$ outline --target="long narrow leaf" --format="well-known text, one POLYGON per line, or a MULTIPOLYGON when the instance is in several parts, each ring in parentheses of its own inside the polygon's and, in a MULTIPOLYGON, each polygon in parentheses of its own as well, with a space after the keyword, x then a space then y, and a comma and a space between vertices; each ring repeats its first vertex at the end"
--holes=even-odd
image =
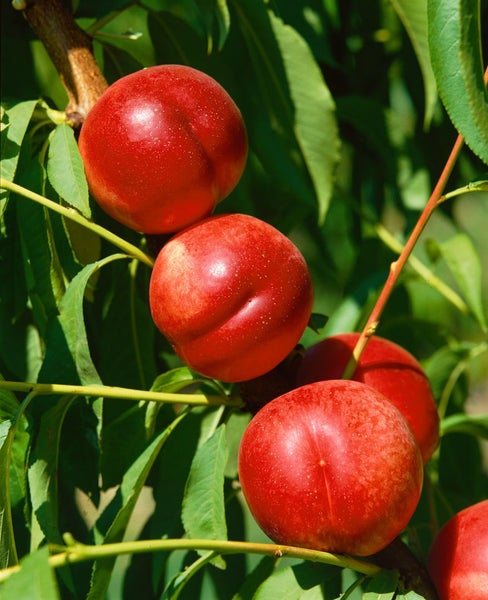
POLYGON ((428 37, 428 26, 427 5, 426 0, 390 0, 393 6, 404 26, 408 34, 416 55, 421 70, 424 87, 425 106, 424 117, 424 127, 427 128, 430 124, 437 101, 437 89, 435 77, 431 65, 428 37))
POLYGON ((52 335, 55 339, 52 344, 52 348, 48 343, 46 356, 40 376, 43 381, 55 381, 60 382, 60 377, 55 374, 60 371, 60 347, 64 352, 66 358, 65 362, 71 362, 76 372, 80 382, 84 385, 95 384, 100 384, 101 380, 93 363, 88 343, 83 308, 83 303, 87 284, 94 273, 114 260, 127 259, 127 255, 115 254, 86 266, 73 278, 68 287, 59 308, 60 313, 56 321, 51 324, 52 335))
POLYGON ((440 244, 439 246, 441 253, 453 275, 467 303, 482 329, 486 332, 487 326, 486 318, 484 310, 482 283, 482 269, 480 259, 476 250, 470 238, 465 233, 460 233, 440 244))
POLYGON ((26 431, 27 425, 24 413, 24 407, 20 407, 13 393, 6 390, 0 390, 0 568, 5 568, 18 562, 17 550, 11 511, 13 505, 25 498, 25 464, 29 435, 26 431))
POLYGON ((297 31, 270 12, 270 21, 281 52, 294 108, 294 130, 317 195, 318 203, 319 222, 323 222, 327 212, 332 194, 335 169, 339 159, 339 139, 335 111, 335 104, 318 66, 309 47, 297 31))
MULTIPOLYGON (((0 153, 2 160, 2 177, 3 177, 13 182, 18 163, 21 145, 34 110, 37 104, 37 100, 27 100, 29 101, 20 102, 12 106, 2 105, 2 117, 1 140, 0 153)), ((8 194, 7 190, 0 189, 0 214, 3 214, 3 200, 8 194)))
MULTIPOLYGON (((185 529, 190 538, 227 539, 227 534, 223 488, 224 482, 224 471, 227 459, 226 429, 224 425, 220 425, 216 430, 197 450, 193 460, 184 495, 182 509, 182 518, 185 529)), ((215 564, 224 565, 222 558, 215 564)))
POLYGON ((483 75, 484 71, 481 48, 480 3, 479 0, 428 0, 429 42, 433 68, 440 96, 455 127, 464 138, 468 146, 483 160, 488 164, 488 93, 483 75))
POLYGON ((91 215, 89 203, 88 187, 84 173, 83 165, 74 135, 73 129, 62 122, 54 131, 50 140, 47 165, 47 171, 48 177, 53 187, 62 199, 89 219, 91 215))
MULTIPOLYGON (((35 443, 32 448, 29 457, 28 477, 30 501, 32 509, 31 536, 31 549, 39 547, 44 541, 62 543, 62 536, 59 527, 58 476, 59 447, 61 432, 66 414, 76 396, 64 396, 55 399, 41 417, 35 443)), ((50 400, 47 398, 43 398, 42 403, 50 400)))
MULTIPOLYGON (((111 512, 113 506, 119 507, 105 534, 102 530, 106 515, 102 514, 96 524, 95 537, 99 543, 113 543, 121 541, 123 537, 138 498, 153 465, 162 447, 176 426, 181 422, 188 413, 187 409, 180 413, 164 430, 154 437, 139 456, 126 471, 121 484, 113 501, 107 508, 107 512, 111 512)), ((92 575, 91 588, 86 600, 97 600, 104 597, 108 588, 116 558, 101 559, 95 563, 92 575)))

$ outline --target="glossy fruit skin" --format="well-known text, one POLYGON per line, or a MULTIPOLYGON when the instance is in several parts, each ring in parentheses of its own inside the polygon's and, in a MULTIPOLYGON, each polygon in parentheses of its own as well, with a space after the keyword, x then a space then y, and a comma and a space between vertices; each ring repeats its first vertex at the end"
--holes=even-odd
POLYGON ((81 129, 79 140, 79 147, 91 193, 103 209, 115 219, 135 230, 152 234, 176 232, 211 214, 216 204, 229 194, 241 178, 246 163, 248 147, 246 131, 240 111, 230 96, 220 84, 208 75, 196 69, 181 65, 161 65, 144 69, 121 78, 110 86, 91 109, 81 129))
POLYGON ((429 573, 436 586, 440 600, 488 600, 488 500, 484 500, 462 510, 449 520, 441 529, 436 536, 429 552, 427 563, 429 573))
MULTIPOLYGON (((353 379, 367 384, 384 394, 401 412, 409 424, 416 438, 422 454, 424 464, 428 462, 437 446, 439 439, 439 417, 429 381, 418 361, 406 350, 396 343, 378 336, 372 336, 359 360, 353 379)), ((359 333, 342 333, 325 339, 307 349, 297 374, 296 382, 297 386, 325 379, 340 379, 359 337, 359 333)))
POLYGON ((270 538, 277 543, 363 556, 378 552, 399 535, 410 519, 418 503, 422 487, 423 467, 420 453, 411 431, 400 413, 381 393, 364 384, 343 379, 318 382, 295 389, 269 402, 252 418, 242 437, 238 457, 239 477, 245 499, 257 523, 270 538))
POLYGON ((307 264, 297 247, 283 234, 269 224, 252 216, 240 214, 231 214, 211 217, 175 235, 158 254, 151 276, 149 294, 151 314, 158 329, 167 337, 182 360, 197 372, 225 382, 244 381, 261 375, 276 366, 296 345, 308 323, 313 301, 313 287, 307 264))

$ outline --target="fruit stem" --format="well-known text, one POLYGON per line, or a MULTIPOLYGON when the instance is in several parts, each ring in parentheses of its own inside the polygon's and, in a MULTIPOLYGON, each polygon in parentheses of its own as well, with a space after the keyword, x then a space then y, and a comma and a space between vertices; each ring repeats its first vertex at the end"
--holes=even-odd
MULTIPOLYGON (((359 360, 370 338, 376 332, 382 313, 405 266, 430 218, 437 207, 446 198, 443 193, 464 144, 464 137, 458 134, 452 149, 430 197, 397 260, 391 263, 388 277, 366 322, 353 350, 351 357, 348 362, 342 375, 342 379, 350 379, 353 375, 359 360)), ((488 66, 484 74, 484 81, 488 84, 488 66)))
POLYGON ((420 236, 438 205, 444 189, 457 161, 464 143, 464 138, 459 134, 434 189, 397 260, 391 263, 389 274, 365 325, 358 339, 350 359, 343 373, 343 379, 350 379, 353 375, 360 357, 366 347, 370 337, 374 335, 379 324, 382 313, 390 297, 402 271, 406 264, 420 236))
POLYGON ((238 407, 242 404, 240 400, 228 396, 159 392, 111 386, 97 385, 77 385, 12 381, 0 380, 0 389, 21 392, 34 392, 38 395, 60 395, 71 394, 83 396, 124 399, 138 402, 143 401, 176 404, 185 404, 195 406, 209 406, 224 405, 238 407))
POLYGON ((408 591, 412 590, 417 593, 426 600, 439 600, 434 584, 431 580, 427 570, 420 560, 415 556, 411 550, 400 538, 397 538, 383 550, 368 558, 385 569, 396 569, 399 573, 404 586, 408 591))
MULTIPOLYGON (((168 539, 138 540, 129 542, 95 545, 86 545, 78 542, 65 535, 64 539, 69 542, 66 546, 60 545, 50 545, 50 549, 57 553, 50 556, 48 560, 51 567, 58 568, 68 564, 94 560, 106 557, 162 551, 171 551, 180 549, 189 550, 207 550, 222 554, 248 553, 276 557, 289 557, 346 568, 368 575, 374 575, 380 571, 380 567, 365 561, 346 556, 302 548, 282 545, 224 540, 200 539, 168 539)), ((20 564, 15 566, 0 570, 0 582, 5 580, 14 573, 20 570, 20 564)))
POLYGON ((34 201, 92 231, 108 241, 129 255, 152 268, 154 263, 154 260, 137 247, 103 227, 87 219, 73 208, 63 206, 45 197, 6 179, 0 177, 0 188, 4 189, 34 201))
POLYGON ((93 105, 108 86, 107 82, 95 60, 91 38, 77 24, 72 14, 63 0, 27 0, 23 2, 13 2, 13 6, 22 12, 31 28, 41 41, 46 49, 57 71, 68 96, 68 103, 65 110, 69 124, 75 128, 79 128, 93 105))

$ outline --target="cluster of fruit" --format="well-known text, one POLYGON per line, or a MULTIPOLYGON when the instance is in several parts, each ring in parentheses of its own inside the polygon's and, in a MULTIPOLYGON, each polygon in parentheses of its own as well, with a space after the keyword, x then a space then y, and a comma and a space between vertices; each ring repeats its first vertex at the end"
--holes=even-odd
MULTIPOLYGON (((127 226, 146 234, 170 234, 156 257, 149 289, 150 309, 155 323, 183 361, 197 372, 224 382, 243 382, 267 374, 291 354, 309 322, 313 300, 312 280, 305 260, 291 240, 267 223, 243 213, 211 216, 215 206, 233 190, 243 174, 248 152, 246 131, 241 114, 228 93, 211 77, 195 69, 178 65, 165 65, 143 70, 122 78, 108 88, 89 114, 81 130, 79 146, 92 196, 109 215, 127 226)), ((301 357, 290 389, 262 406, 252 418, 242 438, 239 453, 239 478, 250 510, 265 533, 275 542, 362 556, 378 553, 403 531, 418 505, 423 483, 423 466, 429 461, 439 441, 439 419, 429 382, 419 363, 409 352, 384 338, 372 337, 360 358, 351 380, 341 379, 360 334, 351 333, 330 337, 309 348, 301 357)), ((433 574, 444 570, 438 558, 447 548, 442 542, 431 558, 433 574)))
POLYGON ((211 215, 216 205, 234 189, 243 174, 248 154, 247 134, 240 111, 224 88, 209 76, 193 68, 180 65, 162 65, 139 71, 118 80, 102 95, 90 112, 81 130, 79 147, 91 193, 101 207, 115 219, 129 227, 146 234, 173 234, 157 255, 150 282, 150 309, 155 323, 183 361, 199 373, 227 382, 235 382, 259 376, 275 367, 296 345, 308 323, 313 303, 312 281, 304 258, 291 240, 269 224, 251 216, 241 214, 211 215))

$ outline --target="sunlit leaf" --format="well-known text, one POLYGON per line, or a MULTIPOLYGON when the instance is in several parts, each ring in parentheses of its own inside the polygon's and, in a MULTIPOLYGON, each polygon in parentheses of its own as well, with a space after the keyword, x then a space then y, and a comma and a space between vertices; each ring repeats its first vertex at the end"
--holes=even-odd
MULTIPOLYGON (((100 384, 101 380, 93 363, 89 347, 84 316, 83 305, 86 287, 93 274, 106 265, 115 260, 126 259, 126 255, 116 254, 85 266, 73 279, 68 286, 60 306, 60 314, 56 322, 52 324, 52 331, 58 329, 58 344, 65 345, 65 351, 69 350, 71 360, 82 384, 100 384), (59 340, 59 329, 61 329, 64 339, 59 340)), ((54 363, 59 351, 59 345, 52 348, 53 354, 47 353, 42 372, 43 378, 59 381, 55 373, 57 367, 54 363)))
POLYGON ((59 523, 58 468, 61 430, 68 410, 76 396, 64 396, 53 399, 49 405, 47 397, 42 400, 47 406, 38 424, 38 435, 29 455, 28 481, 29 485, 29 500, 32 507, 32 547, 36 548, 47 539, 52 542, 61 543, 62 539, 59 523))
MULTIPOLYGON (((224 479, 224 470, 226 463, 228 451, 226 441, 226 427, 222 424, 196 451, 188 478, 182 505, 182 518, 185 529, 189 537, 211 539, 227 539, 227 528, 225 520, 225 513, 223 489, 224 479)), ((223 566, 224 563, 220 559, 216 564, 223 566)))
POLYGON ((9 485, 10 471, 9 466, 11 455, 11 449, 13 438, 15 431, 12 426, 13 424, 11 420, 5 420, 0 423, 0 568, 4 568, 17 563, 17 555, 11 515, 11 506, 9 490, 9 485))
POLYGON ((439 245, 442 255, 453 275, 468 305, 482 328, 486 331, 487 327, 486 317, 484 311, 484 304, 482 296, 482 270, 479 256, 469 236, 461 232, 439 245))
POLYGON ((47 166, 47 173, 52 186, 63 200, 89 219, 91 214, 87 184, 82 161, 74 135, 73 129, 66 124, 62 123, 57 126, 50 139, 47 166))
POLYGON ((404 26, 408 34, 417 57, 422 74, 424 89, 425 102, 424 121, 424 126, 426 129, 430 125, 437 100, 437 88, 435 79, 431 64, 428 37, 427 0, 390 0, 393 6, 404 26))
POLYGON ((239 590, 231 600, 252 600, 255 596, 256 589, 274 572, 278 558, 264 556, 257 565, 247 576, 239 590))
MULTIPOLYGON (((152 467, 164 444, 174 429, 186 416, 187 411, 182 411, 167 427, 160 432, 149 442, 141 453, 127 470, 124 475, 115 497, 102 514, 96 523, 94 532, 96 541, 100 543, 111 543, 120 542, 123 538, 131 515, 152 467)), ((96 600, 105 596, 115 563, 116 557, 110 557, 96 562, 93 571, 90 591, 86 600, 96 600)))
POLYGON ((484 78, 484 67, 481 48, 480 0, 428 0, 428 12, 429 42, 432 65, 441 99, 455 127, 464 138, 467 144, 484 162, 488 164, 488 93, 484 78))
MULTIPOLYGON (((27 100, 10 106, 6 104, 2 106, 2 124, 0 153, 2 161, 2 177, 13 182, 18 163, 21 145, 34 110, 37 104, 37 100, 27 100)), ((0 189, 0 216, 3 212, 4 208, 3 202, 8 193, 5 189, 0 189)))
POLYGON ((300 600, 305 591, 310 591, 315 587, 319 586, 326 599, 331 600, 339 597, 341 590, 341 577, 339 569, 325 565, 312 564, 305 562, 275 570, 258 588, 252 600, 268 600, 271 598, 278 598, 281 600, 300 600))
POLYGON ((340 144, 335 112, 335 103, 324 81, 323 75, 314 59, 311 51, 303 39, 294 29, 270 12, 270 21, 279 46, 288 82, 294 110, 293 127, 316 191, 318 202, 319 223, 324 221, 330 202, 334 180, 335 171, 339 158, 339 150, 340 144))
POLYGON ((60 596, 53 570, 48 561, 49 553, 48 547, 46 546, 25 557, 21 562, 21 569, 17 572, 11 575, 4 583, 0 585, 0 600, 18 599, 33 600, 59 600, 60 596))

